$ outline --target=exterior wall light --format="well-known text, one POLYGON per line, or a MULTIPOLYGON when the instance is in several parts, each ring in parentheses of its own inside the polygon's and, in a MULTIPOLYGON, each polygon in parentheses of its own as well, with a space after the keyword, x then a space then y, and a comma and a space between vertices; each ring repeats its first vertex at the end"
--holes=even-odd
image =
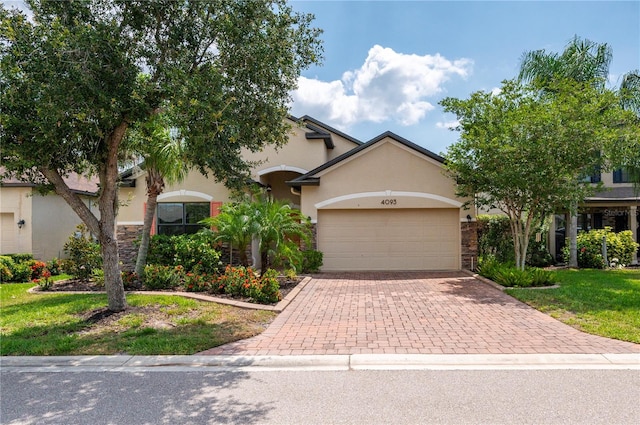
POLYGON ((20 219, 17 223, 19 229, 22 229, 26 223, 24 219, 20 219))

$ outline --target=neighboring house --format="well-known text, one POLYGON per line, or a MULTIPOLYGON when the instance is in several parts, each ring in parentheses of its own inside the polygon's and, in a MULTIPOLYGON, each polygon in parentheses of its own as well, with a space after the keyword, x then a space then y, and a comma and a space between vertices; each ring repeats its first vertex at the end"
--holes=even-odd
MULTIPOLYGON (((0 254, 23 253, 32 253, 35 259, 47 261, 55 257, 60 258, 65 258, 63 248, 69 237, 76 231, 76 226, 82 222, 76 214, 61 197, 55 194, 41 195, 34 188, 33 184, 16 179, 8 179, 0 182, 0 254)), ((81 197, 95 214, 99 214, 92 201, 96 196, 98 189, 97 180, 86 178, 73 174, 65 179, 70 188, 81 197)))
MULTIPOLYGON (((262 161, 253 169, 252 178, 270 189, 271 197, 287 200, 311 219, 314 227, 314 247, 324 254, 323 271, 342 270, 454 270, 473 267, 476 257, 475 218, 473 212, 462 209, 463 200, 456 198, 454 182, 443 174, 441 157, 392 133, 385 133, 364 144, 357 140, 310 117, 291 118, 292 129, 288 144, 278 150, 267 148, 259 153, 245 153, 248 161, 262 161)), ((153 233, 173 234, 197 231, 199 219, 216 214, 221 204, 230 200, 230 193, 223 185, 192 171, 183 183, 167 186, 159 199, 153 233)), ((118 217, 118 236, 121 249, 121 261, 129 266, 134 262, 136 253, 133 242, 139 235, 145 210, 146 190, 143 171, 128 170, 125 174, 119 198, 127 203, 120 209, 118 217)))
MULTIPOLYGON (((592 183, 603 183, 603 190, 586 199, 579 207, 578 224, 578 231, 585 231, 610 227, 615 232, 632 230, 634 240, 640 243, 640 194, 631 181, 629 174, 624 169, 618 169, 613 172, 603 173, 597 173, 587 178, 592 183)), ((566 231, 569 218, 566 214, 555 215, 550 228, 550 252, 555 254, 557 259, 562 259, 562 249, 565 244, 566 231)), ((638 251, 633 258, 633 264, 638 264, 638 251)))

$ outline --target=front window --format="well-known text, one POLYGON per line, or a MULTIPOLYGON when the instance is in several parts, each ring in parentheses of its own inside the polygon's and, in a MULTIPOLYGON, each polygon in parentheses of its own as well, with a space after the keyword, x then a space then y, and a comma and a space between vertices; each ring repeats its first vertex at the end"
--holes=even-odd
POLYGON ((194 233, 207 226, 197 223, 201 220, 210 216, 210 207, 209 203, 157 203, 157 234, 171 235, 188 234, 194 233))
POLYGON ((616 183, 629 183, 633 182, 632 175, 632 174, 628 169, 624 168, 620 168, 620 169, 615 170, 613 174, 613 182, 616 183))

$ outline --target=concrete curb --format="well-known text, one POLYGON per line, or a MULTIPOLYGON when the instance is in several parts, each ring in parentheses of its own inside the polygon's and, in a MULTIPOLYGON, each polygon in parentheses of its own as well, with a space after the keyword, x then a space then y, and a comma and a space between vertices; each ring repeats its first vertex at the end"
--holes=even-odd
MULTIPOLYGON (((295 288, 288 293, 286 297, 275 305, 269 305, 245 302, 232 299, 216 297, 200 293, 186 292, 150 291, 127 291, 126 294, 147 295, 153 295, 176 296, 227 305, 248 309, 272 311, 278 313, 283 311, 307 284, 313 277, 307 276, 297 284, 295 288)), ((33 290, 38 287, 33 287, 28 290, 29 293, 38 294, 100 294, 105 291, 51 291, 53 292, 33 290)))
POLYGON ((473 354, 449 355, 403 355, 352 354, 346 355, 255 356, 74 356, 28 357, 10 356, 0 357, 0 371, 5 372, 145 372, 196 372, 219 371, 233 372, 246 371, 308 370, 319 371, 396 370, 540 370, 597 369, 640 370, 640 354, 503 354, 495 355, 473 354))

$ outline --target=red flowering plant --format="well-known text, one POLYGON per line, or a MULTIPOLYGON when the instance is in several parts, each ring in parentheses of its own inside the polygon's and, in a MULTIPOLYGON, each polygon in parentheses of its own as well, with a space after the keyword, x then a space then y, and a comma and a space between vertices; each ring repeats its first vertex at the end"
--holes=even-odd
MULTIPOLYGON (((31 265, 31 278, 32 280, 39 279, 42 275, 44 271, 47 267, 47 263, 40 261, 33 261, 31 265)), ((49 278, 51 276, 50 272, 49 274, 49 278)))
POLYGON ((245 297, 249 297, 250 287, 258 282, 258 280, 254 271, 250 268, 246 268, 242 266, 237 267, 227 266, 224 275, 220 276, 216 283, 219 289, 224 289, 224 293, 236 296, 245 297))
POLYGON ((51 277, 52 276, 48 269, 45 268, 39 272, 39 277, 32 280, 32 281, 38 285, 41 289, 46 290, 50 289, 53 284, 53 281, 51 277))
POLYGON ((183 281, 183 285, 184 289, 188 292, 207 292, 211 290, 215 285, 215 277, 211 275, 206 274, 202 274, 191 272, 189 272, 184 275, 183 281))
POLYGON ((227 266, 224 274, 217 279, 213 285, 212 291, 220 293, 224 292, 229 295, 247 298, 251 298, 254 302, 266 304, 278 302, 281 298, 276 270, 269 270, 259 278, 251 268, 227 266))

